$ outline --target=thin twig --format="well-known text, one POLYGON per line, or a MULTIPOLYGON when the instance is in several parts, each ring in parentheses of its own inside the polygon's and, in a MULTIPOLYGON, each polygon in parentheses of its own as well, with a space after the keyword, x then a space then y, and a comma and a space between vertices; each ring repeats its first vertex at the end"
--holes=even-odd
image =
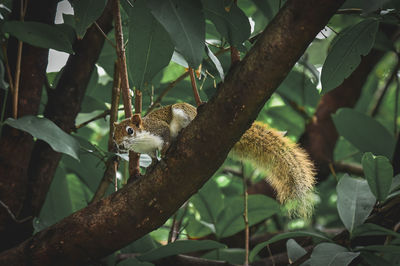
POLYGON ((149 108, 147 112, 148 113, 152 111, 161 101, 166 94, 181 81, 186 78, 189 74, 187 71, 181 75, 175 80, 169 83, 169 84, 161 93, 154 102, 149 108))
POLYGON ((200 106, 202 103, 201 99, 199 95, 195 78, 195 76, 193 68, 189 67, 189 73, 192 87, 195 100, 197 106, 200 106))
MULTIPOLYGON (((108 142, 108 152, 115 152, 115 147, 113 139, 114 124, 117 120, 118 114, 118 108, 120 96, 120 86, 121 82, 120 78, 118 62, 114 62, 114 76, 112 90, 111 102, 111 106, 110 110, 106 110, 110 115, 110 119, 109 128, 110 130, 108 142)), ((113 181, 114 183, 114 187, 116 192, 118 189, 118 184, 117 175, 116 175, 119 163, 119 158, 116 156, 112 156, 114 157, 109 158, 105 164, 106 165, 106 169, 103 175, 103 177, 91 201, 91 203, 95 202, 101 199, 105 194, 108 188, 113 181)))
POLYGON ((94 21, 94 24, 96 27, 104 37, 112 46, 112 47, 116 48, 116 44, 109 39, 108 37, 101 28, 96 21, 95 23, 94 21))
MULTIPOLYGON (((18 43, 17 54, 17 58, 16 65, 14 86, 13 95, 13 107, 12 111, 14 120, 15 119, 17 119, 18 115, 18 101, 20 77, 21 72, 21 68, 22 52, 23 42, 19 40, 18 43)), ((24 22, 24 17, 27 9, 28 1, 29 0, 26 0, 25 4, 24 5, 24 0, 21 0, 20 5, 21 3, 20 12, 20 20, 24 22)))
POLYGON ((333 166, 336 171, 334 172, 343 172, 348 173, 359 176, 364 176, 364 172, 362 167, 360 164, 343 162, 344 161, 338 161, 334 162, 333 166))
MULTIPOLYGON (((243 176, 243 182, 244 202, 244 211, 243 215, 245 226, 245 260, 244 265, 247 266, 249 265, 249 231, 248 212, 248 198, 247 185, 246 178, 247 177, 243 176)), ((242 163, 242 165, 242 170, 244 167, 242 163)), ((244 172, 243 169, 242 172, 244 172)))
POLYGON ((0 200, 0 205, 4 207, 9 214, 12 219, 17 223, 23 223, 33 218, 32 216, 29 216, 22 219, 17 219, 16 217, 10 209, 4 202, 0 200))
POLYGON ((123 97, 125 116, 127 119, 133 115, 132 108, 131 98, 129 88, 129 84, 127 71, 125 51, 124 44, 121 17, 119 5, 119 0, 113 0, 113 9, 115 28, 115 35, 117 47, 116 48, 119 65, 121 78, 121 88, 123 97))

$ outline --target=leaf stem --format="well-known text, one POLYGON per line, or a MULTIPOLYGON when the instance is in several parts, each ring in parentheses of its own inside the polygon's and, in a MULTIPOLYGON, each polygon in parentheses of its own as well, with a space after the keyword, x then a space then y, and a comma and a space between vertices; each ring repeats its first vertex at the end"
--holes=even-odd
POLYGON ((195 76, 193 68, 189 67, 189 74, 193 91, 195 100, 197 106, 200 106, 202 103, 201 99, 199 95, 195 78, 195 76))

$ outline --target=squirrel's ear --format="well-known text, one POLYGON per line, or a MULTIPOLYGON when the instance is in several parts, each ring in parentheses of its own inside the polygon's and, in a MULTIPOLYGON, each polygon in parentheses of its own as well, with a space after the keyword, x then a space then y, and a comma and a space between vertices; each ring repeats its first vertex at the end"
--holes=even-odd
POLYGON ((133 124, 137 127, 139 128, 142 124, 142 120, 140 116, 140 114, 134 114, 130 119, 133 124))

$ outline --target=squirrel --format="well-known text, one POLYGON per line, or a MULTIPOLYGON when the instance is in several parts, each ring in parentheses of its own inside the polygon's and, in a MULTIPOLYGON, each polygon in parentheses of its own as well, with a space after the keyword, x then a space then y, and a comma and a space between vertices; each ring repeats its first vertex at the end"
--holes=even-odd
MULTIPOLYGON (((283 204, 287 203, 289 214, 302 217, 309 217, 312 212, 313 206, 312 194, 315 181, 315 172, 313 164, 304 150, 284 136, 281 132, 271 128, 266 124, 259 122, 254 122, 232 149, 230 155, 244 161, 248 161, 258 169, 268 174, 268 181, 276 191, 278 201, 283 204)), ((161 158, 165 153, 173 140, 177 137, 179 132, 184 128, 195 118, 197 111, 195 107, 186 103, 177 103, 160 108, 151 112, 142 118, 137 114, 114 125, 113 138, 120 151, 127 151, 132 150, 138 153, 148 154, 153 160, 157 158, 157 153, 161 151, 161 158)))

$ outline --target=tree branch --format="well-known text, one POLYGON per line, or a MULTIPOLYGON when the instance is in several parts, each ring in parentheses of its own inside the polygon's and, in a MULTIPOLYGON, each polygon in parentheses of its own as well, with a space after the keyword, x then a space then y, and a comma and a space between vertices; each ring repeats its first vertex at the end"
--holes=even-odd
POLYGON ((0 254, 0 260, 8 265, 26 264, 37 265, 55 264, 68 265, 89 262, 96 258, 105 256, 159 227, 192 195, 208 180, 223 162, 232 146, 250 126, 265 103, 303 53, 318 32, 322 29, 344 0, 289 0, 259 38, 256 43, 243 60, 230 71, 214 97, 200 108, 197 116, 188 127, 183 130, 176 142, 167 153, 165 159, 143 178, 127 185, 117 192, 73 214, 56 224, 40 232, 20 245, 0 254), (171 195, 179 187, 179 192, 171 195), (243 94, 244 87, 247 93, 243 94), (270 73, 266 78, 265 73, 270 73))

